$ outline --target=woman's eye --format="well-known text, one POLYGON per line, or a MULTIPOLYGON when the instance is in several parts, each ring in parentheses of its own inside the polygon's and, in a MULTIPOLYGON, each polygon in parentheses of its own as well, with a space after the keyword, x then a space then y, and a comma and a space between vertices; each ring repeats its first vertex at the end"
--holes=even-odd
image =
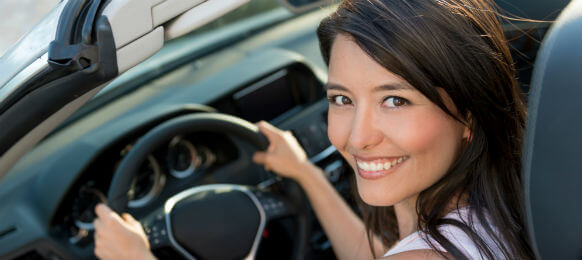
POLYGON ((336 105, 347 105, 352 104, 352 102, 348 97, 341 95, 337 95, 329 98, 330 102, 336 105))
POLYGON ((383 103, 385 106, 390 107, 398 107, 403 106, 409 104, 409 101, 403 98, 399 97, 392 96, 387 98, 386 98, 383 103))

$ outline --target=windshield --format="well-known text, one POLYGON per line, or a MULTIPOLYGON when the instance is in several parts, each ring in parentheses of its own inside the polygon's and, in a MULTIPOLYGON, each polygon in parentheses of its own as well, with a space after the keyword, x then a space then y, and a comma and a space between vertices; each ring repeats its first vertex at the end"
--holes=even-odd
POLYGON ((140 88, 156 78, 169 73, 173 70, 200 57, 229 46, 234 42, 238 41, 274 24, 290 19, 296 15, 281 6, 277 0, 252 0, 252 1, 188 34, 164 43, 164 47, 155 55, 119 76, 105 87, 94 97, 59 126, 54 133, 92 112, 102 107, 109 102, 140 88))
POLYGON ((18 40, 35 26, 39 21, 59 4, 59 0, 44 0, 24 1, 4 0, 0 0, 0 15, 3 19, 0 22, 0 32, 2 32, 2 37, 0 37, 0 57, 4 55, 18 40))
POLYGON ((294 16, 291 12, 284 8, 275 0, 253 0, 248 3, 212 22, 205 25, 190 33, 165 43, 163 48, 152 57, 119 76, 104 88, 91 100, 67 120, 63 126, 80 118, 86 114, 97 109, 106 103, 141 87, 147 82, 167 73, 185 63, 190 62, 196 58, 225 47, 232 43, 250 35, 260 29, 288 19, 294 16))
POLYGON ((248 34, 257 29, 288 18, 292 17, 291 13, 279 5, 276 0, 253 0, 235 10, 212 22, 201 27, 190 33, 165 43, 163 48, 152 57, 121 75, 112 82, 99 93, 94 99, 116 88, 124 88, 123 93, 130 91, 128 88, 136 88, 135 84, 130 84, 141 76, 146 76, 150 79, 166 73, 172 68, 176 67, 180 62, 180 58, 187 58, 191 60, 200 55, 206 54, 224 44, 224 42, 240 36, 248 34))
MULTIPOLYGON (((18 78, 26 78, 32 71, 22 71, 35 60, 39 58, 47 52, 48 44, 55 36, 58 18, 65 4, 61 2, 40 21, 34 29, 26 34, 19 40, 20 44, 16 45, 5 53, 0 58, 0 85, 0 103, 14 89, 10 86, 5 85, 18 75, 18 78)), ((15 35, 21 33, 21 27, 17 27, 9 30, 1 30, 7 33, 7 37, 0 41, 0 48, 7 48, 13 39, 20 36, 15 35)), ((11 22, 5 21, 10 19, 10 15, 2 24, 11 24, 11 22)), ((5 11, 0 11, 1 16, 5 11)), ((5 50, 0 49, 0 53, 5 50)), ((16 79, 12 82, 18 82, 16 79)), ((3 8, 1 10, 8 10, 3 8)))
POLYGON ((276 0, 253 0, 246 4, 233 11, 214 21, 190 33, 189 35, 185 36, 187 38, 193 35, 200 34, 226 26, 245 19, 265 13, 274 9, 281 8, 279 4, 276 0))
MULTIPOLYGON (((46 53, 48 44, 54 37, 57 19, 63 6, 66 1, 57 4, 53 1, 45 0, 41 0, 33 5, 27 2, 12 2, 4 3, 0 0, 1 9, 0 14, 7 19, 0 23, 1 31, 6 35, 0 38, 0 68, 3 72, 0 76, 0 86, 4 86, 9 81, 26 65, 30 64, 32 60, 39 58, 42 54, 46 53), (8 49, 21 37, 20 42, 27 44, 14 45, 14 48, 8 49), (26 31, 34 27, 32 31, 23 36, 26 31), (36 27, 32 26, 37 22, 39 23, 36 27)), ((195 37, 229 26, 246 19, 266 13, 275 9, 282 9, 276 0, 253 0, 234 11, 190 33, 179 38, 165 43, 165 46, 169 46, 176 45, 176 42, 190 41, 195 37)), ((3 96, 10 95, 5 87, 0 96, 0 102, 3 96)))

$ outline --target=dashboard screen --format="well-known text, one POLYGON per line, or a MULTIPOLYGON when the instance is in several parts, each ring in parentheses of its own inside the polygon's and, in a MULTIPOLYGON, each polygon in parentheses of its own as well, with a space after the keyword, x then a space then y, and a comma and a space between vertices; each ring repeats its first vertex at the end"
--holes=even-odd
POLYGON ((270 120, 294 107, 297 103, 295 99, 289 83, 287 79, 288 74, 287 70, 282 70, 265 78, 234 94, 233 96, 236 105, 240 113, 240 116, 251 122, 255 122, 261 120, 270 120))

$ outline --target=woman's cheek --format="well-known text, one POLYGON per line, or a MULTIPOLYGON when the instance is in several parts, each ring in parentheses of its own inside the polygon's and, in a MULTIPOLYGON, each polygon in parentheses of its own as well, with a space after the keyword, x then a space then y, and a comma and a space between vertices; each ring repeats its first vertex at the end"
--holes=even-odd
POLYGON ((401 130, 406 136, 400 139, 404 142, 402 145, 407 147, 408 151, 414 159, 417 177, 427 182, 426 185, 430 186, 444 176, 454 162, 460 148, 460 141, 462 133, 457 127, 458 123, 446 114, 436 113, 423 113, 425 116, 418 116, 418 120, 407 124, 407 130, 401 130))
POLYGON ((349 115, 346 113, 341 113, 330 107, 328 114, 328 136, 332 144, 341 152, 346 147, 348 138, 349 138, 350 128, 351 121, 349 115))
POLYGON ((449 154, 449 150, 454 148, 454 138, 457 134, 452 121, 445 115, 421 109, 413 111, 404 111, 398 114, 394 113, 390 116, 385 116, 385 120, 381 120, 385 135, 394 145, 410 155, 420 155, 428 153, 432 153, 439 154, 445 152, 442 156, 449 154))

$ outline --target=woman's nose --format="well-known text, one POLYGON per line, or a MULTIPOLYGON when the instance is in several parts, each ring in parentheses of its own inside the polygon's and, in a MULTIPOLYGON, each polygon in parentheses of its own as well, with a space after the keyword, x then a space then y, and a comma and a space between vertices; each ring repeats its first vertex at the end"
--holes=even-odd
POLYGON ((383 136, 382 132, 378 125, 377 121, 379 118, 373 113, 375 112, 365 109, 367 110, 361 110, 356 112, 354 118, 353 116, 349 140, 350 145, 353 149, 360 150, 368 150, 374 147, 382 142, 383 136))

